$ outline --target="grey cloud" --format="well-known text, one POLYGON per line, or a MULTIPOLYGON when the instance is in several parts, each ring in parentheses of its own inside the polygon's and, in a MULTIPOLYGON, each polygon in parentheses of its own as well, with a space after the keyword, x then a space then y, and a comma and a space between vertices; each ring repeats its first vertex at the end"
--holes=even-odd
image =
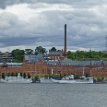
MULTIPOLYGON (((49 44, 50 45, 46 44, 43 45, 49 46, 63 46, 63 42, 64 28, 63 29, 65 22, 68 26, 68 45, 72 50, 74 46, 75 47, 78 47, 78 50, 80 47, 84 48, 101 49, 103 49, 105 45, 105 36, 107 33, 107 25, 106 18, 107 20, 107 15, 106 13, 102 13, 103 15, 101 16, 91 10, 90 12, 89 8, 90 9, 94 6, 99 6, 99 8, 101 4, 107 4, 107 2, 104 0, 96 0, 91 1, 87 0, 61 0, 45 0, 45 3, 50 3, 49 5, 52 3, 64 3, 73 6, 74 11, 56 11, 58 10, 41 12, 40 15, 40 16, 37 20, 35 16, 31 18, 28 23, 18 19, 18 17, 11 13, 4 13, 0 15, 0 34, 1 38, 0 39, 0 43, 4 44, 5 48, 6 46, 21 45, 25 45, 35 43, 39 43, 40 41, 44 43, 44 41, 47 42, 49 41, 49 44)), ((29 8, 33 7, 32 4, 33 3, 37 3, 40 1, 38 0, 30 0, 32 1, 26 0, 7 0, 8 2, 5 1, 5 2, 2 1, 0 5, 3 6, 20 3, 29 3, 31 4, 29 8)), ((39 4, 38 6, 35 8, 39 8, 39 4)), ((43 1, 44 0, 41 0, 41 4, 43 1)))
POLYGON ((16 4, 25 3, 31 4, 38 3, 48 3, 52 4, 50 3, 54 4, 52 3, 58 4, 62 3, 67 4, 71 4, 77 7, 86 7, 92 5, 90 6, 94 5, 98 5, 100 2, 100 4, 107 3, 107 1, 105 0, 100 1, 102 0, 0 0, 0 7, 3 8, 7 7, 8 5, 12 5, 16 4))

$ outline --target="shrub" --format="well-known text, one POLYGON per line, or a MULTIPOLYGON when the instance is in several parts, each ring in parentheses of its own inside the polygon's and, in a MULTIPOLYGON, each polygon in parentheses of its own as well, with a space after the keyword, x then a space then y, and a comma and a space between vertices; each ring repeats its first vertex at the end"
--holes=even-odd
POLYGON ((98 77, 96 78, 98 82, 100 82, 104 80, 104 77, 98 77))
POLYGON ((6 74, 2 73, 2 79, 5 79, 5 75, 6 74))
POLYGON ((14 73, 12 71, 11 76, 14 76, 14 73))
POLYGON ((46 78, 44 79, 48 79, 49 77, 49 75, 47 73, 44 77, 46 78))
POLYGON ((24 73, 23 76, 23 78, 26 78, 26 73, 24 73))
POLYGON ((74 79, 80 79, 80 75, 74 75, 74 79))
POLYGON ((35 75, 35 81, 39 81, 40 80, 39 75, 35 75))
POLYGON ((31 76, 29 72, 27 75, 28 78, 31 78, 31 76))
POLYGON ((7 76, 10 76, 12 74, 8 73, 7 72, 7 76))

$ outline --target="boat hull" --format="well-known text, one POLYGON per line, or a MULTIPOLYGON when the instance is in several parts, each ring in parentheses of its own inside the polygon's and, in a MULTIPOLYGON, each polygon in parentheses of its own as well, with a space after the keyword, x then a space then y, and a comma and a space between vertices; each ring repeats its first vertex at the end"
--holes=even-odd
POLYGON ((0 82, 3 83, 32 83, 32 80, 31 79, 27 79, 14 77, 9 78, 9 77, 5 79, 1 79, 0 82))
POLYGON ((82 84, 80 83, 85 84, 93 84, 94 83, 92 78, 92 80, 59 80, 51 79, 51 81, 53 81, 55 83, 63 83, 67 84, 72 83, 77 83, 82 84))

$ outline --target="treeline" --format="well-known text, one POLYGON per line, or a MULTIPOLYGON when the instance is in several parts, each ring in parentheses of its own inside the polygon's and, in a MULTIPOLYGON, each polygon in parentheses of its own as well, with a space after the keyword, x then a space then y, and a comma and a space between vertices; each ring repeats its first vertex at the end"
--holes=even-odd
POLYGON ((88 51, 78 51, 74 52, 68 51, 67 57, 70 59, 75 60, 107 60, 107 52, 99 52, 93 51, 89 50, 91 51, 86 52, 88 51))
POLYGON ((36 50, 28 49, 23 50, 17 49, 12 50, 11 54, 12 52, 13 61, 16 62, 22 62, 24 58, 25 55, 37 55, 39 53, 43 54, 47 52, 46 49, 41 46, 39 46, 34 49, 36 50))
MULTIPOLYGON (((97 60, 107 60, 107 53, 105 52, 99 52, 93 51, 89 50, 91 51, 86 52, 88 51, 79 51, 73 52, 69 51, 67 52, 67 56, 69 59, 76 60, 92 60, 90 59, 94 60, 92 59, 97 60)), ((47 53, 47 50, 41 46, 39 46, 34 49, 36 50, 28 49, 23 50, 17 49, 12 50, 11 55, 12 53, 13 61, 16 62, 22 62, 24 58, 24 55, 37 55, 39 53, 43 54, 47 53)), ((58 51, 55 47, 51 47, 53 48, 49 49, 49 53, 51 51, 58 51)))
MULTIPOLYGON (((39 46, 34 49, 36 50, 28 49, 23 50, 17 49, 12 50, 11 54, 12 52, 13 61, 16 62, 22 62, 24 58, 25 55, 36 55, 40 53, 42 54, 46 54, 47 52, 46 48, 41 47, 43 46, 39 46)), ((53 47, 48 51, 59 51, 54 47, 53 47)))

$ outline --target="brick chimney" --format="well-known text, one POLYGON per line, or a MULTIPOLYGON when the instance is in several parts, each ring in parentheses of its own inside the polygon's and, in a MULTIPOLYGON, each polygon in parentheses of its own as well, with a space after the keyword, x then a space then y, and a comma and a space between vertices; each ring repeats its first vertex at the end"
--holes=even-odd
POLYGON ((67 58, 67 25, 65 23, 64 28, 64 57, 67 58))

